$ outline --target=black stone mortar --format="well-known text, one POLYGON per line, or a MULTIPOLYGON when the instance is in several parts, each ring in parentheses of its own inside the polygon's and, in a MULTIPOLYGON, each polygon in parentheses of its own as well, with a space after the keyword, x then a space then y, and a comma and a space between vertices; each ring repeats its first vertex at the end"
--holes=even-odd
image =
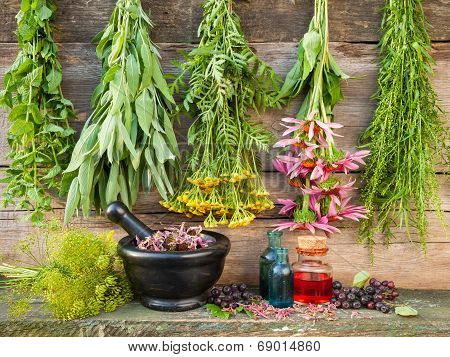
POLYGON ((209 291, 219 279, 223 271, 226 257, 230 249, 230 242, 227 237, 219 233, 208 231, 202 231, 202 235, 208 242, 208 247, 190 251, 152 252, 139 249, 136 245, 136 236, 142 239, 155 233, 130 213, 124 204, 120 202, 114 202, 108 206, 107 213, 108 218, 123 227, 130 235, 121 239, 118 244, 118 254, 123 259, 125 270, 135 293, 140 299, 142 304, 148 308, 163 311, 186 311, 203 306, 206 302, 209 291))

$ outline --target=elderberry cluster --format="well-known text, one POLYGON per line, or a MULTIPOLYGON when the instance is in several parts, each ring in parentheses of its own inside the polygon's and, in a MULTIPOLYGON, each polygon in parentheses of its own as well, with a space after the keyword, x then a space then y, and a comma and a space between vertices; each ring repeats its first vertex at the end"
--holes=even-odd
POLYGON ((338 281, 333 281, 333 296, 330 300, 337 308, 350 309, 359 309, 363 307, 370 309, 375 309, 384 313, 389 313, 391 307, 385 302, 389 301, 393 301, 399 294, 395 287, 394 281, 383 281, 381 282, 374 278, 369 280, 369 285, 364 288, 355 287, 343 287, 342 283, 338 281))
POLYGON ((208 303, 217 305, 222 308, 228 308, 230 307, 234 309, 238 307, 238 303, 239 304, 249 305, 250 301, 253 296, 253 294, 247 290, 246 284, 243 283, 239 284, 224 285, 221 289, 217 288, 213 288, 210 292, 208 299, 208 303))

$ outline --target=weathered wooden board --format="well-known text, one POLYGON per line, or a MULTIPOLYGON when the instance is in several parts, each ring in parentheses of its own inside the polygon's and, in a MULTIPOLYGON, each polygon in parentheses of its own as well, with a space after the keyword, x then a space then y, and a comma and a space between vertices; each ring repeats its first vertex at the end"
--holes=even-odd
MULTIPOLYGON (((272 201, 276 203, 277 199, 289 198, 294 199, 298 193, 297 189, 291 187, 287 182, 285 176, 277 172, 263 172, 263 179, 272 201)), ((134 207, 134 212, 142 214, 161 213, 167 211, 159 204, 160 196, 155 190, 149 193, 141 192, 134 207)), ((450 212, 450 186, 448 183, 448 178, 444 175, 438 175, 438 181, 441 187, 440 196, 442 203, 442 210, 450 212)), ((361 184, 361 174, 357 173, 351 173, 348 177, 343 174, 337 174, 338 178, 345 182, 352 180, 356 180, 355 188, 359 188, 361 184)), ((272 210, 263 212, 259 217, 266 218, 278 218, 279 205, 272 210)), ((56 196, 53 202, 54 209, 63 209, 65 206, 65 201, 56 196)), ((358 201, 359 195, 359 191, 355 191, 354 194, 356 203, 358 201)), ((13 211, 14 207, 8 207, 6 211, 13 211)), ((0 184, 0 193, 3 188, 5 184, 0 184)), ((2 176, 4 169, 0 169, 0 176, 2 176)))
MULTIPOLYGON (((371 120, 375 103, 369 99, 376 89, 376 69, 378 32, 380 16, 379 9, 384 3, 379 0, 329 0, 330 12, 331 41, 330 48, 337 61, 348 74, 362 78, 350 80, 344 87, 346 101, 338 105, 335 110, 336 120, 345 125, 344 138, 338 138, 338 143, 343 149, 354 150, 358 137, 371 120)), ((433 212, 429 212, 430 233, 427 257, 418 248, 408 244, 404 230, 396 230, 396 240, 389 250, 381 246, 375 249, 375 265, 371 266, 366 248, 355 243, 357 223, 345 222, 339 225, 343 233, 330 240, 330 257, 337 278, 349 283, 354 273, 362 269, 371 270, 376 276, 394 279, 400 287, 450 289, 450 243, 433 212), (421 280, 417 281, 417 271, 421 271, 421 280)), ((58 10, 56 39, 60 44, 60 54, 64 72, 63 89, 66 97, 73 101, 79 117, 74 127, 79 131, 90 112, 89 99, 92 91, 100 79, 101 67, 95 55, 95 46, 89 43, 94 34, 104 27, 116 0, 57 0, 58 10)), ((241 17, 244 30, 256 53, 283 76, 295 62, 297 40, 305 32, 313 12, 313 0, 296 0, 294 5, 289 0, 237 0, 235 8, 241 17)), ((151 10, 155 26, 151 38, 160 44, 163 68, 167 73, 176 71, 169 61, 182 58, 177 50, 189 50, 197 42, 196 31, 201 18, 201 0, 174 0, 158 1, 142 0, 144 10, 151 10)), ((279 220, 276 209, 265 213, 250 226, 240 229, 219 229, 232 239, 232 247, 221 282, 242 281, 256 285, 258 277, 258 255, 265 245, 265 233, 279 220)), ((450 81, 450 15, 448 9, 450 0, 423 1, 425 10, 432 27, 430 33, 434 41, 432 53, 436 60, 434 84, 445 110, 450 111, 450 93, 447 86, 450 81)), ((0 80, 18 52, 14 31, 16 26, 14 17, 18 9, 18 0, 3 0, 0 9, 0 19, 3 26, 0 35, 0 80)), ((10 258, 18 257, 13 249, 14 242, 31 231, 30 223, 16 221, 25 214, 8 209, 0 212, 0 253, 10 258)), ((159 196, 155 193, 148 195, 141 195, 135 209, 141 219, 148 224, 155 225, 161 223, 166 225, 185 218, 165 211, 158 203, 159 196)), ((294 116, 300 101, 294 101, 291 106, 280 111, 271 110, 263 114, 261 119, 265 125, 279 137, 283 131, 278 122, 283 116, 294 116)), ((264 178, 273 199, 289 197, 295 194, 280 174, 265 172, 264 178)), ((72 326, 60 334, 96 334, 121 334, 122 330, 112 324, 105 325, 93 323, 92 328, 72 326)), ((101 216, 89 219, 75 219, 73 225, 98 231, 115 228, 101 216)), ((8 149, 6 138, 8 124, 5 112, 0 111, 0 167, 8 164, 4 157, 8 149)), ((450 221, 450 188, 447 178, 440 174, 441 194, 446 221, 450 221)), ((177 130, 181 147, 185 147, 184 138, 191 121, 184 118, 177 130)), ((415 327, 403 333, 398 332, 402 324, 397 324, 392 334, 416 334, 423 326, 415 327)), ((242 333, 257 334, 260 328, 253 325, 242 325, 242 333)), ((265 171, 272 171, 271 160, 275 152, 263 156, 265 171)), ((369 326, 361 334, 376 331, 383 335, 389 320, 383 327, 369 326)), ((284 241, 294 253, 295 236, 289 233, 284 241)), ((55 216, 62 217, 64 202, 55 202, 55 216)), ((154 331, 147 330, 141 334, 159 334, 154 331)), ((170 326, 170 322, 160 321, 162 325, 170 326)), ((229 325, 231 331, 237 331, 236 326, 229 325)), ((411 239, 416 242, 418 237, 413 233, 411 239)), ((131 330, 138 334, 139 330, 133 326, 131 330)), ((192 219, 192 223, 199 223, 200 219, 192 219)), ((123 234, 116 228, 118 238, 123 234)), ((191 327, 191 321, 182 326, 191 327)), ((206 325, 205 330, 215 329, 206 325)), ((359 173, 351 176, 359 179, 359 173)))
MULTIPOLYGON (((376 59, 377 51, 375 45, 365 44, 332 43, 330 47, 338 62, 349 75, 361 77, 343 84, 346 100, 338 104, 335 111, 336 120, 345 125, 345 136, 337 139, 338 145, 347 150, 355 150, 359 136, 371 120, 374 107, 374 103, 370 98, 376 89, 376 59)), ((72 125, 79 130, 90 113, 89 102, 91 93, 100 80, 101 70, 100 64, 96 58, 94 46, 85 44, 61 44, 60 49, 61 59, 64 71, 63 84, 64 93, 67 98, 72 100, 77 111, 79 120, 72 125)), ((436 60, 434 83, 444 109, 450 112, 450 93, 447 86, 450 81, 450 43, 442 43, 434 45, 433 55, 436 60)), ((257 54, 271 65, 283 77, 295 61, 296 47, 294 43, 266 44, 254 44, 253 46, 257 54)), ((280 118, 295 115, 299 105, 299 101, 294 101, 291 106, 280 111, 276 110, 271 110, 263 114, 261 118, 265 125, 279 137, 284 130, 280 125, 280 118)), ((165 70, 169 73, 175 70, 170 63, 173 58, 181 59, 178 50, 190 48, 179 44, 161 44, 162 63, 165 70)), ((17 47, 13 44, 0 44, 0 81, 17 53, 17 47)), ((6 139, 8 124, 5 112, 0 110, 0 165, 6 165, 5 154, 9 151, 6 139)), ((186 131, 190 124, 191 120, 182 120, 180 126, 176 128, 182 147, 185 142, 186 131)), ((273 150, 264 161, 266 170, 272 170, 271 159, 277 151, 273 150)))
POLYGON ((398 301, 411 306, 419 311, 419 317, 401 317, 394 314, 383 314, 377 311, 360 310, 368 319, 353 317, 348 311, 338 310, 337 315, 338 319, 334 321, 307 321, 296 315, 281 321, 262 319, 255 320, 241 314, 227 320, 211 318, 205 308, 179 313, 167 313, 149 310, 145 308, 137 302, 130 303, 114 312, 86 319, 65 322, 51 318, 38 302, 33 305, 33 312, 24 320, 14 320, 8 317, 7 306, 0 306, 0 336, 76 336, 81 337, 128 336, 132 337, 169 336, 222 336, 273 336, 277 337, 288 336, 298 337, 317 336, 448 336, 450 332, 450 301, 448 291, 435 291, 401 290, 398 301))
MULTIPOLYGON (((314 10, 314 2, 310 0, 288 0, 236 0, 235 10, 241 18, 244 31, 249 41, 258 42, 296 41, 307 29, 314 10)), ((379 38, 380 11, 385 1, 380 0, 329 0, 330 34, 332 41, 358 42, 376 42, 379 38)), ((203 0, 172 0, 158 1, 142 0, 143 8, 151 13, 155 27, 152 36, 157 42, 177 42, 192 43, 197 41, 197 29, 201 19, 203 0)), ((56 20, 57 32, 56 39, 61 42, 71 42, 86 43, 106 25, 116 0, 66 0, 56 2, 59 8, 56 20)), ((425 0, 423 3, 428 21, 431 23, 430 34, 434 41, 450 41, 450 14, 447 10, 450 4, 449 0, 425 0)), ((16 28, 15 16, 19 8, 17 0, 3 0, 0 10, 0 17, 3 21, 0 42, 15 42, 14 32, 16 28)))
MULTIPOLYGON (((450 280, 450 270, 446 268, 450 257, 449 243, 434 214, 430 213, 430 236, 426 257, 421 251, 419 245, 414 246, 409 243, 403 229, 394 231, 397 238, 389 249, 379 245, 375 250, 375 265, 371 265, 367 249, 355 242, 357 225, 353 223, 346 222, 337 224, 342 232, 329 240, 330 253, 328 258, 334 269, 336 278, 347 283, 351 283, 353 275, 360 270, 368 270, 381 279, 393 279, 400 287, 411 288, 418 288, 417 272, 421 271, 420 288, 427 289, 446 289, 450 280)), ((225 283, 241 281, 254 285, 258 283, 258 258, 260 253, 265 247, 267 242, 266 231, 273 229, 274 224, 281 222, 279 218, 262 218, 254 221, 251 226, 238 229, 221 228, 213 229, 227 235, 232 242, 232 246, 221 281, 225 283)), ((0 212, 0 235, 2 243, 0 247, 0 256, 4 255, 8 262, 19 256, 14 248, 16 241, 29 233, 31 227, 29 223, 16 221, 24 212, 0 212)), ((180 220, 188 221, 193 225, 200 223, 199 218, 189 219, 177 214, 164 212, 151 214, 138 214, 139 218, 145 223, 155 228, 164 227, 180 220)), ((102 231, 115 229, 117 238, 124 236, 123 231, 114 226, 103 217, 93 216, 88 219, 75 218, 71 224, 75 227, 81 227, 96 231, 102 231)), ((295 261, 296 233, 286 232, 283 244, 289 248, 291 253, 291 261, 295 261)), ((62 218, 63 210, 55 210, 55 217, 62 218)), ((412 233, 411 241, 419 242, 416 234, 412 233)), ((445 213, 445 218, 450 221, 450 213, 445 213)))

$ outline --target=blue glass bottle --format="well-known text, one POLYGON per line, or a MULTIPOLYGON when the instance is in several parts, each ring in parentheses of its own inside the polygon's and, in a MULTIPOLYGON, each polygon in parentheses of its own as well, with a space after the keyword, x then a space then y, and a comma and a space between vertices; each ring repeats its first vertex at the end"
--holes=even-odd
POLYGON ((289 263, 288 252, 288 248, 278 248, 276 251, 276 261, 272 265, 269 271, 269 303, 273 306, 279 308, 285 308, 290 307, 294 304, 293 293, 293 287, 294 277, 292 268, 289 263))
POLYGON ((269 271, 271 266, 276 260, 276 249, 281 247, 281 242, 282 232, 276 231, 267 231, 268 242, 268 246, 262 253, 260 257, 260 266, 259 285, 260 295, 267 301, 269 297, 269 288, 268 284, 269 278, 269 271))

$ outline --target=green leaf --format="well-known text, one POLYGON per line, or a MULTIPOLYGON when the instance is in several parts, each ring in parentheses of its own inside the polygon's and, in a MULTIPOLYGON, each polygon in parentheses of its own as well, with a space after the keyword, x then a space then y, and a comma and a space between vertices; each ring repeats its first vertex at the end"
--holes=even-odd
POLYGON ((34 132, 34 127, 33 123, 28 121, 28 122, 24 120, 19 119, 15 121, 14 121, 9 130, 9 132, 13 135, 18 136, 22 136, 29 133, 34 132))
POLYGON ((44 21, 50 19, 53 13, 51 9, 44 5, 42 5, 39 7, 39 11, 38 9, 37 14, 40 20, 44 21))
POLYGON ((98 135, 99 151, 99 156, 103 155, 112 141, 114 136, 115 129, 116 127, 117 117, 113 115, 114 116, 108 116, 105 120, 101 126, 101 127, 100 131, 98 135))
POLYGON ((303 71, 302 80, 306 79, 311 71, 314 67, 317 57, 320 52, 321 48, 321 37, 318 32, 313 30, 308 32, 305 34, 302 42, 305 52, 303 66, 303 71))
POLYGON ((153 78, 158 88, 164 96, 170 103, 175 104, 175 102, 171 94, 170 93, 167 83, 162 73, 159 62, 156 55, 152 54, 152 66, 153 78))
POLYGON ((68 173, 77 170, 84 160, 85 156, 89 154, 91 150, 93 150, 98 143, 99 140, 98 135, 100 128, 98 124, 93 124, 82 130, 80 138, 75 146, 74 151, 73 149, 71 160, 67 168, 63 173, 68 173))
POLYGON ((395 312, 397 315, 404 316, 416 316, 418 315, 418 311, 410 307, 405 305, 406 306, 400 306, 395 308, 395 312))
POLYGON ((127 130, 121 120, 118 120, 119 133, 123 140, 132 157, 133 158, 137 156, 137 154, 134 146, 132 142, 131 141, 130 136, 127 130))
POLYGON ((134 98, 139 88, 139 84, 140 70, 139 64, 137 60, 132 53, 127 56, 126 64, 127 82, 131 97, 134 98))
POLYGON ((64 218, 64 222, 67 224, 68 222, 72 217, 75 211, 78 206, 80 199, 80 195, 78 182, 78 178, 74 178, 71 183, 68 194, 67 198, 64 218))
POLYGON ((38 107, 34 102, 30 107, 30 111, 36 124, 41 124, 43 123, 45 119, 38 107))
POLYGON ((124 43, 124 33, 123 31, 119 31, 114 35, 112 45, 112 49, 108 59, 109 64, 116 62, 114 61, 118 58, 122 51, 124 43))
POLYGON ((231 315, 231 312, 226 311, 222 311, 222 309, 218 306, 214 304, 206 304, 205 307, 212 317, 216 317, 222 319, 229 319, 231 315))
POLYGON ((167 191, 163 180, 160 175, 154 162, 153 161, 150 150, 149 148, 146 148, 144 153, 146 160, 148 164, 156 187, 161 196, 164 200, 167 200, 167 191))
POLYGON ((46 78, 48 83, 48 93, 58 93, 60 84, 61 84, 62 78, 62 72, 54 67, 53 67, 49 74, 48 74, 46 78))
POLYGON ((55 124, 47 124, 43 126, 43 132, 47 133, 50 132, 57 132, 61 133, 64 132, 65 129, 62 127, 55 124))
POLYGON ((141 56, 144 67, 146 67, 150 68, 152 65, 152 61, 151 56, 150 49, 147 43, 145 42, 143 42, 141 48, 141 56))
POLYGON ((370 273, 366 271, 360 271, 354 276, 353 283, 352 285, 356 287, 363 288, 367 282, 370 278, 370 273))
POLYGON ((22 40, 26 42, 32 40, 37 31, 37 27, 35 26, 31 26, 27 24, 23 24, 19 26, 17 31, 22 40))
POLYGON ((21 3, 21 11, 26 12, 30 10, 31 6, 31 0, 22 0, 21 3))
POLYGON ((112 95, 112 100, 113 104, 110 110, 110 114, 114 114, 119 113, 126 99, 125 85, 124 83, 125 75, 122 69, 116 73, 114 79, 110 84, 110 88, 112 95))
POLYGON ((108 204, 116 200, 117 200, 117 196, 119 192, 119 186, 118 182, 119 172, 119 167, 118 163, 114 162, 111 167, 110 171, 107 185, 106 190, 106 200, 107 204, 108 204))
POLYGON ((153 141, 152 139, 154 149, 155 149, 156 156, 159 162, 163 164, 166 161, 175 159, 175 155, 171 152, 164 139, 162 135, 157 131, 156 130, 153 134, 153 141))
POLYGON ((120 64, 115 64, 114 66, 110 67, 103 77, 103 84, 105 85, 112 81, 115 77, 116 74, 121 68, 120 64))
POLYGON ((20 65, 15 72, 15 76, 20 75, 24 73, 26 73, 30 71, 34 64, 33 60, 27 57, 20 65))
POLYGON ((151 98, 147 89, 144 89, 141 93, 137 98, 135 103, 137 118, 138 116, 138 121, 141 128, 145 134, 150 135, 149 131, 151 124, 152 119, 153 121, 153 106, 154 104, 151 98))
POLYGON ((119 177, 120 197, 122 202, 128 207, 130 207, 130 202, 128 188, 126 181, 123 175, 121 174, 120 173, 119 177))
POLYGON ((8 120, 12 122, 26 115, 28 108, 27 104, 22 103, 15 106, 11 111, 8 117, 8 120))
POLYGON ((62 170, 61 166, 57 165, 56 165, 52 167, 43 178, 44 180, 48 180, 53 178, 60 174, 62 170))

